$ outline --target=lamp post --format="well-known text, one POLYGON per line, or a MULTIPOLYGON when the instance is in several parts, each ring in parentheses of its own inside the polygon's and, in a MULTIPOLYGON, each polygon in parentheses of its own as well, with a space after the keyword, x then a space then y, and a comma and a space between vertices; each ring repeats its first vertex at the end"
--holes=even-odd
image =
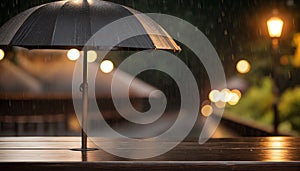
POLYGON ((274 96, 272 108, 273 108, 274 118, 273 122, 274 130, 274 134, 277 134, 278 132, 279 119, 278 102, 279 97, 280 93, 278 86, 278 82, 279 82, 278 78, 279 70, 279 40, 282 34, 282 31, 284 23, 283 20, 278 17, 271 17, 271 18, 267 20, 267 24, 268 30, 269 35, 272 40, 272 45, 273 67, 272 71, 273 87, 273 96, 274 96))

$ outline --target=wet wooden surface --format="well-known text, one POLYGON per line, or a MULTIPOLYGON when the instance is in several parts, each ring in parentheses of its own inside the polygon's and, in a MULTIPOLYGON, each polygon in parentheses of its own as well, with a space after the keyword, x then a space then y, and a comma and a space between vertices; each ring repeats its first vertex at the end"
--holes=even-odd
MULTIPOLYGON (((300 138, 286 137, 239 138, 225 139, 212 139, 202 145, 193 140, 188 140, 181 143, 170 151, 162 155, 152 158, 140 160, 131 160, 124 158, 114 156, 102 150, 93 151, 89 151, 85 153, 69 150, 72 148, 76 148, 80 147, 80 137, 0 137, 0 170, 82 170, 142 170, 198 170, 200 169, 209 170, 280 170, 287 169, 300 171, 300 138)), ((104 138, 102 139, 97 139, 97 143, 107 144, 108 148, 122 150, 126 153, 144 153, 148 151, 157 150, 172 141, 163 141, 161 145, 157 146, 150 140, 141 140, 147 149, 140 149, 136 146, 128 146, 128 142, 122 139, 112 139, 104 138)), ((93 147, 96 146, 90 142, 88 146, 93 147)))

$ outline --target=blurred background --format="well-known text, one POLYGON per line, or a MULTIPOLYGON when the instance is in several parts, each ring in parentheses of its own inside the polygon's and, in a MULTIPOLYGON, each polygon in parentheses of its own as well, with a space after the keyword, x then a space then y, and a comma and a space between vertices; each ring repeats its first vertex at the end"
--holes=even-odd
MULTIPOLYGON (((201 100, 199 111, 199 117, 189 137, 195 137, 199 136, 204 119, 213 113, 213 106, 225 109, 221 123, 213 136, 217 138, 224 137, 249 136, 283 135, 300 136, 300 11, 300 1, 294 0, 245 0, 241 1, 233 0, 111 0, 145 13, 160 13, 172 15, 185 20, 196 26, 206 35, 217 51, 223 65, 227 81, 227 89, 211 89, 206 71, 201 62, 189 49, 182 44, 178 43, 183 50, 179 53, 175 53, 192 71, 198 84, 201 100), (281 36, 272 36, 267 26, 268 20, 273 17, 281 19, 283 26, 281 36)), ((71 92, 72 75, 76 59, 81 55, 79 51, 74 50, 32 50, 16 47, 3 47, 0 52, 0 136, 32 136, 37 135, 54 136, 80 135, 80 128, 73 107, 71 92)), ((120 132, 133 132, 128 136, 141 137, 149 137, 160 134, 170 127, 176 118, 180 107, 180 95, 179 90, 173 79, 161 72, 152 70, 143 72, 136 78, 131 87, 130 98, 133 105, 138 111, 145 111, 149 109, 148 96, 152 90, 158 89, 164 92, 168 100, 167 108, 164 115, 154 123, 142 126, 130 124, 120 116, 113 106, 110 93, 111 78, 115 68, 128 56, 136 52, 113 51, 108 54, 100 66, 96 84, 97 103, 106 120, 112 127, 120 132)), ((54 1, 52 0, 1 0, 0 21, 1 26, 13 16, 33 6, 54 1)), ((90 51, 87 59, 93 62, 102 51, 90 51)), ((120 90, 122 87, 122 81, 130 80, 131 76, 124 72, 120 79, 120 90)), ((161 64, 169 68, 168 64, 161 64)), ((123 98, 121 91, 119 98, 123 98)))

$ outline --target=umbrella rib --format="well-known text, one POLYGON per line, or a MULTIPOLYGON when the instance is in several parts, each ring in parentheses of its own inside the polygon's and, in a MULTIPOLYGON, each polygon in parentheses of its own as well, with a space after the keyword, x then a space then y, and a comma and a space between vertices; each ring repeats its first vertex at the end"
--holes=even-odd
POLYGON ((150 42, 152 43, 154 48, 157 49, 168 49, 168 50, 172 49, 174 49, 174 51, 181 51, 181 49, 175 42, 171 36, 159 25, 155 22, 148 16, 146 14, 140 13, 137 11, 133 9, 123 6, 126 9, 132 13, 138 20, 142 25, 148 34, 149 38, 153 41, 150 42), (168 46, 170 49, 167 48, 168 46), (152 23, 152 27, 151 25, 152 23))
MULTIPOLYGON (((51 39, 51 45, 55 44, 54 43, 54 36, 56 32, 57 24, 58 19, 57 21, 59 14, 57 14, 55 21, 55 23, 52 34, 51 39)), ((64 7, 63 6, 69 1, 62 1, 62 3, 60 9, 64 7)))
MULTIPOLYGON (((91 18, 91 14, 90 16, 91 12, 90 9, 89 4, 87 1, 86 3, 88 7, 88 20, 89 24, 87 25, 91 26, 89 28, 89 35, 91 38, 92 34, 92 27, 91 18)), ((87 39, 86 41, 88 41, 87 39)))
MULTIPOLYGON (((124 9, 125 10, 132 15, 135 16, 136 20, 137 20, 141 27, 144 31, 146 33, 148 33, 147 29, 145 28, 143 22, 142 24, 143 20, 142 22, 136 14, 140 14, 139 12, 127 7, 122 5, 122 6, 124 9)), ((145 36, 147 36, 149 40, 149 41, 146 42, 149 44, 151 45, 146 45, 148 46, 144 48, 146 49, 151 48, 156 48, 156 47, 149 34, 146 34, 144 35, 143 36, 147 35, 145 36), (149 47, 150 46, 152 47, 149 47)), ((142 47, 142 44, 141 45, 142 47)))
POLYGON ((47 4, 45 4, 35 7, 33 7, 30 9, 12 18, 6 23, 1 27, 0 32, 1 33, 0 38, 1 43, 0 44, 11 44, 12 39, 13 41, 14 36, 19 30, 21 27, 26 21, 30 16, 33 13, 38 9, 46 5, 47 4), (16 23, 16 18, 22 18, 23 21, 21 22, 16 23))

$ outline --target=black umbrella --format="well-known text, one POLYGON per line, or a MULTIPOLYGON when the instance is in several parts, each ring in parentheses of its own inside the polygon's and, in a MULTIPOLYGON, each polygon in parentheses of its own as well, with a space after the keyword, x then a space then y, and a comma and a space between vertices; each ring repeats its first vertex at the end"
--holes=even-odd
MULTIPOLYGON (((26 10, 13 18, 3 25, 0 29, 0 45, 5 45, 20 46, 32 49, 33 48, 48 48, 55 49, 60 48, 67 49, 71 47, 78 48, 82 48, 93 35, 104 26, 123 17, 141 13, 128 7, 113 3, 100 0, 91 0, 90 5, 88 0, 68 0, 66 1, 59 1, 45 4, 26 10)), ((149 21, 149 18, 141 18, 137 17, 130 26, 131 31, 143 29, 147 32, 146 28, 154 29, 165 36, 156 36, 144 35, 130 38, 114 47, 107 47, 105 48, 124 49, 166 49, 178 51, 180 48, 166 32, 158 25, 152 25, 153 21, 149 21)))
MULTIPOLYGON (((0 28, 0 45, 20 46, 31 49, 39 48, 63 49, 77 48, 82 49, 90 38, 99 30, 110 23, 124 17, 141 13, 130 8, 117 4, 100 0, 67 0, 49 3, 34 7, 23 12, 11 19, 0 28)), ((153 36, 149 34, 133 37, 121 42, 112 48, 110 45, 100 45, 94 44, 95 47, 102 49, 112 49, 116 50, 123 49, 129 50, 150 49, 160 49, 176 51, 180 51, 180 48, 168 34, 156 23, 147 17, 142 18, 140 14, 130 25, 126 27, 129 31, 142 30, 147 33, 150 30, 161 34, 153 36)), ((86 127, 88 99, 87 84, 87 53, 84 47, 83 68, 83 81, 82 86, 83 90, 82 95, 83 102, 82 133, 82 150, 87 150, 87 137, 84 131, 86 127)))

